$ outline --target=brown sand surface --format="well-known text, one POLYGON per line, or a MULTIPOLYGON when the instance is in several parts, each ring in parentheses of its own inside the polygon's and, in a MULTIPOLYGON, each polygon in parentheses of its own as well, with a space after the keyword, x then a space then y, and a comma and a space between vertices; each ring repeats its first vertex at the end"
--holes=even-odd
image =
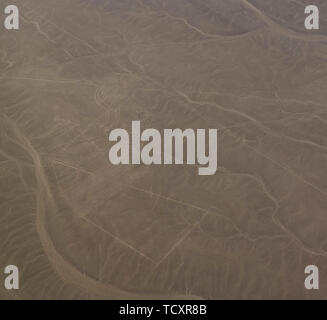
MULTIPOLYGON (((322 0, 61 0, 25 0, 16 2, 20 10, 20 31, 8 31, 0 24, 0 271, 8 264, 18 265, 20 272, 20 289, 8 292, 0 284, 0 298, 24 299, 323 299, 327 297, 327 34, 327 2, 322 0), (130 128, 131 120, 140 120, 142 128, 219 128, 219 169, 214 176, 198 176, 196 167, 187 165, 157 166, 113 166, 108 160, 108 132, 115 128, 130 128), (307 31, 304 27, 304 6, 315 3, 320 9, 320 31, 307 31), (319 266, 320 290, 304 289, 304 267, 311 264, 319 266)), ((0 0, 0 22, 4 19, 3 8, 12 2, 0 0)))

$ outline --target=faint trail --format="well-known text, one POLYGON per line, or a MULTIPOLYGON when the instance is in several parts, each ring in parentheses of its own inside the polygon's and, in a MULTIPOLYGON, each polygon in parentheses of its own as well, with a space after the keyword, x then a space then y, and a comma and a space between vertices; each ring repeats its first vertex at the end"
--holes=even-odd
POLYGON ((188 22, 187 19, 180 17, 176 17, 165 11, 157 11, 162 13, 171 19, 183 22, 188 28, 200 34, 205 37, 209 38, 213 38, 223 40, 232 40, 242 38, 253 32, 253 30, 251 30, 241 34, 224 36, 225 35, 213 34, 205 32, 204 31, 188 22))
POLYGON ((93 173, 82 168, 74 166, 63 161, 55 159, 53 159, 52 162, 55 163, 56 163, 63 166, 68 167, 72 169, 80 171, 90 175, 93 175, 93 173))
POLYGON ((45 32, 41 30, 39 23, 35 21, 31 21, 32 24, 34 24, 37 30, 37 32, 38 32, 42 35, 50 42, 56 44, 54 43, 56 42, 51 39, 50 38, 45 32))
POLYGON ((8 55, 7 51, 3 51, 3 53, 2 57, 0 61, 7 65, 3 70, 0 71, 2 72, 6 71, 6 70, 11 68, 14 65, 14 61, 12 61, 8 59, 8 55))
POLYGON ((155 193, 151 191, 136 187, 132 185, 125 185, 128 187, 132 189, 140 191, 150 195, 159 197, 160 198, 186 206, 202 211, 207 211, 206 209, 193 205, 187 202, 185 202, 172 198, 159 194, 155 193))
POLYGON ((268 188, 262 179, 258 177, 253 174, 247 173, 240 173, 224 172, 223 174, 247 177, 248 178, 255 181, 260 187, 262 190, 262 191, 267 197, 269 199, 272 201, 276 210, 279 206, 278 200, 274 197, 274 196, 268 189, 268 188))
MULTIPOLYGON (((307 246, 293 233, 286 228, 281 222, 277 216, 276 213, 279 206, 274 197, 269 196, 276 206, 274 213, 272 215, 272 220, 286 235, 288 237, 294 241, 300 249, 306 252, 316 256, 320 256, 327 257, 327 252, 321 249, 317 249, 311 248, 307 246)), ((201 218, 199 222, 195 223, 191 229, 187 231, 183 237, 177 241, 164 257, 159 260, 156 267, 160 265, 168 255, 176 249, 180 243, 182 243, 193 230, 200 225, 200 223, 210 212, 203 208, 198 207, 181 201, 176 199, 171 198, 146 190, 134 187, 129 185, 129 187, 149 194, 154 195, 167 200, 179 203, 196 208, 205 212, 201 218)), ((261 236, 253 238, 241 230, 235 223, 232 219, 217 211, 214 212, 214 214, 219 216, 226 220, 231 224, 238 234, 238 235, 230 237, 234 238, 239 235, 248 241, 253 242, 258 241, 264 239, 272 240, 278 238, 284 237, 283 235, 269 236, 261 236)), ((253 178, 250 174, 237 174, 237 173, 233 175, 250 176, 253 178)), ((264 192, 270 193, 260 182, 260 185, 264 188, 264 192)), ((259 183, 256 178, 255 180, 259 183)))
POLYGON ((323 119, 323 118, 316 114, 315 114, 311 117, 315 118, 321 122, 325 124, 327 124, 327 119, 323 119))
POLYGON ((153 264, 155 264, 155 261, 149 257, 144 254, 140 251, 126 242, 116 236, 107 230, 103 228, 99 225, 95 223, 91 220, 85 217, 82 217, 83 220, 92 225, 99 230, 108 235, 112 238, 119 242, 130 249, 138 254, 153 264))
POLYGON ((96 85, 92 84, 85 80, 75 79, 44 79, 40 78, 24 77, 0 77, 1 80, 5 80, 9 81, 14 80, 21 80, 38 81, 45 82, 64 83, 78 83, 91 86, 95 86, 96 85))
MULTIPOLYGON (((265 158, 279 167, 284 169, 284 170, 292 175, 304 183, 317 191, 321 194, 327 197, 327 192, 314 185, 310 182, 300 175, 296 173, 289 167, 279 162, 264 154, 244 141, 243 144, 245 145, 256 153, 265 158)), ((176 91, 179 95, 185 99, 189 104, 214 106, 224 111, 237 114, 238 115, 247 118, 255 123, 266 132, 267 132, 266 128, 257 120, 247 115, 242 112, 235 110, 227 109, 217 104, 212 102, 208 102, 192 100, 189 96, 182 92, 176 91)), ((227 134, 237 141, 239 138, 228 131, 227 134)), ((269 131, 268 133, 271 134, 279 135, 269 131)), ((281 137, 288 138, 287 136, 283 136, 281 137)))
POLYGON ((323 35, 311 34, 306 34, 293 31, 289 29, 278 24, 256 7, 247 0, 239 0, 243 5, 247 7, 251 10, 262 20, 272 29, 281 34, 287 37, 288 37, 300 40, 309 41, 322 41, 326 42, 327 41, 327 37, 323 35))
POLYGON ((263 127, 261 123, 256 119, 243 112, 237 110, 231 109, 226 108, 215 103, 211 102, 192 100, 188 95, 181 91, 176 91, 178 95, 184 98, 188 103, 192 104, 209 105, 214 106, 221 110, 225 112, 234 114, 240 117, 245 118, 251 122, 252 122, 256 123, 259 127, 263 127))
POLYGON ((192 225, 189 229, 169 250, 156 264, 156 268, 160 265, 161 265, 163 261, 165 261, 168 256, 187 238, 202 222, 209 213, 207 212, 202 215, 202 217, 197 222, 192 225))
POLYGON ((51 39, 46 32, 42 31, 41 27, 40 26, 39 22, 35 21, 30 21, 27 19, 22 15, 20 15, 20 19, 21 17, 22 21, 24 21, 28 23, 30 23, 34 25, 38 33, 45 37, 47 40, 53 44, 56 44, 56 42, 51 39))
POLYGON ((289 140, 295 143, 304 144, 318 149, 327 152, 327 146, 321 145, 315 142, 305 139, 300 139, 287 135, 283 135, 279 133, 273 131, 268 127, 265 124, 273 123, 273 121, 261 122, 245 113, 237 110, 231 109, 226 108, 216 103, 208 101, 202 101, 192 100, 188 95, 180 91, 176 92, 183 97, 191 104, 196 104, 212 106, 216 107, 221 110, 225 112, 234 114, 241 117, 248 119, 250 123, 254 123, 266 133, 270 135, 278 137, 289 140))
MULTIPOLYGON (((162 14, 172 20, 174 20, 182 22, 188 29, 192 30, 201 35, 210 39, 205 39, 201 41, 212 40, 232 40, 242 38, 247 36, 260 29, 252 30, 250 30, 246 32, 241 34, 231 35, 222 35, 218 34, 208 33, 197 27, 192 24, 185 18, 172 15, 167 11, 163 9, 164 8, 155 10, 154 9, 149 7, 143 3, 142 4, 140 3, 141 7, 146 9, 148 10, 144 13, 146 14, 153 13, 157 13, 162 14)), ((134 14, 136 13, 131 13, 134 14)))
POLYGON ((56 210, 55 202, 39 155, 30 142, 20 130, 16 123, 4 114, 2 114, 3 120, 12 131, 19 145, 30 155, 34 162, 35 174, 37 181, 37 200, 36 223, 37 231, 42 245, 52 267, 62 279, 68 283, 71 283, 85 292, 92 295, 108 299, 122 299, 145 300, 150 299, 165 300, 192 299, 197 300, 202 298, 197 296, 172 294, 142 294, 132 293, 118 288, 109 284, 105 284, 94 279, 81 272, 62 257, 56 249, 46 229, 46 213, 50 213, 54 214, 56 210))
MULTIPOLYGON (((93 52, 93 53, 100 54, 100 52, 90 44, 86 41, 80 38, 69 31, 66 30, 60 27, 55 23, 52 21, 48 20, 46 24, 51 25, 62 33, 67 35, 79 42, 85 46, 93 52)), ((35 18, 33 16, 28 18, 25 18, 22 14, 21 16, 22 20, 35 26, 38 33, 39 33, 45 37, 46 39, 52 43, 55 43, 46 33, 41 30, 40 26, 38 21, 32 21, 28 19, 33 19, 35 18)))
POLYGON ((84 40, 80 38, 68 31, 60 27, 53 22, 50 21, 49 23, 52 24, 52 25, 63 33, 64 33, 70 36, 81 43, 87 47, 92 51, 99 54, 100 52, 95 48, 87 42, 84 40))

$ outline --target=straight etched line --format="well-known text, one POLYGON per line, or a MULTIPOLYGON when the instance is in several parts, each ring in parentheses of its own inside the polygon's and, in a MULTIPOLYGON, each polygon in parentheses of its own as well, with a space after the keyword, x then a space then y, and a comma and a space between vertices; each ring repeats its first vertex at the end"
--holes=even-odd
POLYGON ((107 230, 103 228, 89 219, 85 217, 80 218, 84 220, 87 222, 103 232, 119 242, 125 246, 132 250, 146 259, 152 263, 155 264, 155 261, 137 249, 121 239, 113 234, 107 230))

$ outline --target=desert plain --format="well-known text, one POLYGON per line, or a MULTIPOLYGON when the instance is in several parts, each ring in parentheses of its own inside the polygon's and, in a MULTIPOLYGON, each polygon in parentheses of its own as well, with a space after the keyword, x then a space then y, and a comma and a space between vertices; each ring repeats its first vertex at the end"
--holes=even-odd
MULTIPOLYGON (((19 268, 20 289, 7 291, 0 282, 0 299, 326 299, 327 293, 327 1, 320 0, 16 0, 20 15, 20 30, 7 30, 0 24, 0 270, 11 263, 19 268), (108 160, 108 133, 115 128, 129 128, 132 120, 139 120, 146 128, 217 128, 219 133, 219 167, 214 175, 198 176, 194 166, 184 165, 112 165, 108 160), (313 3, 320 8, 320 30, 304 29, 304 7, 313 3), (319 269, 319 290, 306 290, 304 286, 306 265, 316 265, 319 269)), ((3 8, 13 1, 0 0, 0 21, 4 20, 3 8)))

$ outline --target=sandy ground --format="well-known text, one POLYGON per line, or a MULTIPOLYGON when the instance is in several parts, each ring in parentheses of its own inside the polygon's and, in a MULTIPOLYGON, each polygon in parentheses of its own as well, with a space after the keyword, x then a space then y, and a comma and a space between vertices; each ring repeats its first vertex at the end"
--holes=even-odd
MULTIPOLYGON (((0 271, 8 264, 18 265, 20 272, 20 290, 7 291, 0 284, 0 297, 6 299, 308 299, 327 298, 327 93, 326 89, 327 53, 327 1, 295 0, 67 0, 18 0, 21 17, 19 31, 8 31, 0 26, 0 271), (131 120, 140 120, 143 128, 219 128, 219 170, 214 176, 198 176, 195 166, 114 166, 108 162, 108 132, 115 128, 130 128, 131 120), (308 4, 319 5, 321 18, 319 31, 304 30, 304 7, 308 4), (304 267, 311 264, 318 265, 320 273, 320 289, 308 291, 304 287, 304 267)), ((0 22, 4 19, 3 8, 12 2, 0 0, 0 22)))

